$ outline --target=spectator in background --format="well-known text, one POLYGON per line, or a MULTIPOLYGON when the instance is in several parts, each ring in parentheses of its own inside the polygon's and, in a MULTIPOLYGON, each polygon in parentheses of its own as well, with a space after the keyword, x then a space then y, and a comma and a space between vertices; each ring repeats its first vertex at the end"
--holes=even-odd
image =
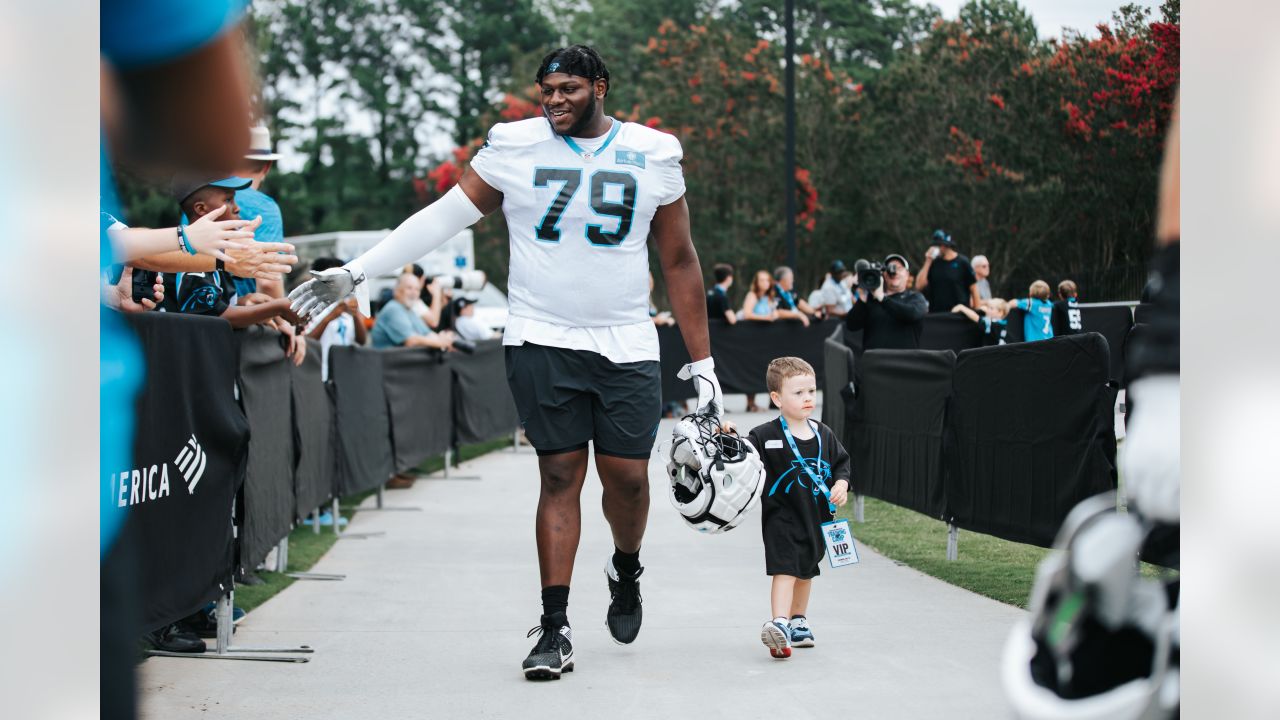
MULTIPOLYGON (((778 319, 777 300, 773 291, 773 278, 767 270, 761 269, 754 274, 751 287, 744 298, 741 314, 741 319, 758 322, 773 322, 778 319)), ((746 412, 760 412, 760 408, 757 403, 755 394, 748 394, 746 412)))
MULTIPOLYGON (((335 306, 332 311, 313 325, 306 335, 320 342, 321 349, 322 379, 328 380, 327 361, 330 347, 337 346, 365 345, 368 339, 368 329, 355 297, 351 297, 335 306)), ((340 259, 329 257, 321 257, 312 262, 312 270, 317 272, 344 265, 340 259)))
POLYGON ((978 255, 972 258, 971 264, 977 279, 977 283, 978 295, 980 300, 989 300, 993 297, 989 281, 990 269, 990 264, 988 258, 983 255, 978 255))
POLYGON ((845 318, 847 330, 863 330, 863 349, 918 349, 923 317, 928 309, 928 303, 920 293, 906 288, 909 275, 909 265, 903 255, 891 254, 885 258, 881 284, 870 294, 863 288, 858 289, 858 300, 845 318))
POLYGON ((745 296, 744 301, 740 315, 740 319, 762 322, 775 322, 778 318, 776 307, 777 302, 773 294, 773 279, 768 271, 763 269, 757 271, 753 277, 752 285, 745 296))
POLYGON ((715 283, 707 293, 708 318, 712 320, 722 320, 731 325, 737 321, 737 316, 732 307, 728 294, 728 290, 732 285, 734 277, 732 265, 724 263, 718 263, 713 268, 713 276, 715 283))
POLYGON ((446 350, 451 349, 454 336, 452 331, 433 332, 419 316, 411 310, 414 299, 419 297, 421 283, 411 271, 400 275, 394 290, 393 299, 384 306, 379 313, 370 336, 373 348, 410 347, 425 347, 446 350))
POLYGON ((852 284, 853 276, 841 260, 834 260, 829 273, 819 291, 821 298, 821 309, 828 317, 844 317, 852 308, 853 303, 852 284))
MULTIPOLYGON (((277 298, 242 306, 236 303, 237 296, 232 274, 224 270, 215 269, 211 272, 175 272, 173 283, 165 297, 164 308, 171 312, 217 316, 228 320, 235 329, 282 318, 290 326, 298 322, 298 317, 291 311, 287 298, 277 298)), ((172 197, 177 201, 185 215, 195 222, 206 215, 225 206, 222 218, 231 220, 239 218, 239 209, 235 201, 235 195, 238 190, 249 187, 250 180, 234 177, 211 180, 206 177, 179 175, 174 178, 170 188, 172 197)), ((300 363, 300 359, 295 354, 295 362, 300 363)), ((290 335, 291 344, 297 340, 290 335)))
POLYGON ((420 291, 418 296, 414 301, 411 308, 431 329, 440 329, 443 318, 444 310, 447 304, 446 293, 442 283, 436 282, 434 277, 427 277, 423 268, 415 263, 405 267, 405 272, 411 272, 420 282, 420 291))
POLYGON ((965 304, 973 309, 979 306, 977 278, 968 258, 958 252, 956 241, 942 230, 936 230, 933 235, 930 248, 927 252, 925 262, 916 277, 915 289, 925 295, 929 303, 929 312, 949 312, 957 304, 965 304))
POLYGON ((807 301, 795 295, 793 286, 794 280, 794 273, 788 266, 779 266, 774 271, 774 279, 773 292, 777 301, 776 310, 778 319, 790 319, 799 320, 803 326, 808 327, 810 322, 810 316, 817 314, 807 301))
POLYGON ((985 302, 977 311, 961 303, 954 306, 952 312, 961 314, 982 326, 982 346, 1002 345, 1007 343, 1007 316, 1006 305, 1002 299, 995 302, 985 302))
POLYGON ((465 297, 459 297, 452 302, 452 312, 454 329, 458 336, 465 340, 476 341, 491 339, 496 335, 493 330, 475 317, 475 307, 476 301, 465 297))
POLYGON ((1082 313, 1077 304, 1078 288, 1074 281, 1067 279, 1060 282, 1057 289, 1059 300, 1053 303, 1052 318, 1052 328, 1054 337, 1083 333, 1082 313))
MULTIPOLYGON (((250 180, 252 185, 236 192, 235 199, 242 220, 258 220, 254 240, 261 242, 284 242, 282 214, 276 201, 259 189, 276 161, 282 156, 271 151, 270 132, 263 124, 250 128, 250 147, 239 175, 250 180)), ((233 278, 237 293, 243 297, 260 292, 270 298, 284 298, 284 284, 282 276, 261 279, 247 278, 233 278)))
POLYGON ((651 271, 649 274, 649 315, 656 326, 670 326, 675 324, 675 320, 669 311, 659 311, 653 299, 653 293, 655 286, 655 279, 651 271))
POLYGON ((1006 306, 1009 311, 1015 308, 1021 309, 1024 313, 1024 339, 1028 342, 1054 338, 1054 332, 1052 324, 1052 311, 1053 307, 1050 301, 1050 287, 1044 280, 1037 280, 1030 285, 1028 298, 1016 300, 1010 300, 1006 306))

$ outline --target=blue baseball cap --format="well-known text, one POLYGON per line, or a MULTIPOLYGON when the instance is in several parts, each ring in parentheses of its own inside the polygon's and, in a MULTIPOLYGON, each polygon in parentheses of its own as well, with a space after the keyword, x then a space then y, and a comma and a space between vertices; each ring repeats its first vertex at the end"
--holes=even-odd
POLYGON ((237 190, 247 189, 252 183, 251 179, 234 176, 226 177, 219 179, 210 179, 208 175, 178 174, 173 177, 170 186, 170 194, 173 199, 180 204, 201 188, 208 186, 237 190))
POLYGON ((940 245, 950 247, 955 247, 956 245, 955 241, 943 229, 938 229, 933 232, 931 245, 940 245))

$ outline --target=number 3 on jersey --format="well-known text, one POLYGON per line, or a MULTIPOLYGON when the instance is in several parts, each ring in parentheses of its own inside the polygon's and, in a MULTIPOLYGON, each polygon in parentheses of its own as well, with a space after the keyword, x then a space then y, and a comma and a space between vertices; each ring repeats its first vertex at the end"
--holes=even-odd
MULTIPOLYGON (((637 193, 637 181, 630 173, 604 170, 599 170, 591 174, 590 183, 590 208, 598 215, 617 218, 618 224, 614 232, 605 232, 602 225, 587 224, 585 230, 586 239, 594 246, 618 246, 625 240, 631 229, 637 193), (605 199, 605 190, 608 185, 620 186, 622 190, 622 202, 610 202, 605 199)), ((536 168, 534 176, 534 187, 548 187, 551 182, 562 183, 559 191, 548 207, 542 221, 536 228, 536 238, 546 242, 559 242, 561 234, 558 225, 562 215, 581 185, 581 169, 559 168, 536 168)))

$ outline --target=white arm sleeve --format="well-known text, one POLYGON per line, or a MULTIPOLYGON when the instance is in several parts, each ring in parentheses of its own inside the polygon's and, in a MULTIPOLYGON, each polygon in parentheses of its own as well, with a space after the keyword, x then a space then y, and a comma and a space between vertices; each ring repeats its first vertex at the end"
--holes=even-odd
POLYGON ((380 276, 419 259, 482 218, 483 214, 466 195, 459 185, 455 185, 447 194, 403 221, 391 234, 368 251, 345 266, 355 278, 380 276))

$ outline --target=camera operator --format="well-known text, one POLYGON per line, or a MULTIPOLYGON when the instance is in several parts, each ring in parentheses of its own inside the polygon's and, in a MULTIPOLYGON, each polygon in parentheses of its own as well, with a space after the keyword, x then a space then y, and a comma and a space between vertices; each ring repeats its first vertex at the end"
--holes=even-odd
POLYGON ((981 304, 977 276, 968 258, 958 252, 955 240, 942 230, 935 230, 923 265, 916 279, 916 289, 925 294, 929 303, 929 312, 950 312, 956 304, 964 304, 975 309, 981 304))
POLYGON ((889 254, 882 265, 861 260, 855 266, 858 274, 857 287, 858 300, 845 317, 846 327, 850 330, 863 330, 863 350, 880 349, 918 349, 922 327, 922 320, 928 309, 928 304, 923 295, 907 288, 909 266, 903 255, 889 254))

